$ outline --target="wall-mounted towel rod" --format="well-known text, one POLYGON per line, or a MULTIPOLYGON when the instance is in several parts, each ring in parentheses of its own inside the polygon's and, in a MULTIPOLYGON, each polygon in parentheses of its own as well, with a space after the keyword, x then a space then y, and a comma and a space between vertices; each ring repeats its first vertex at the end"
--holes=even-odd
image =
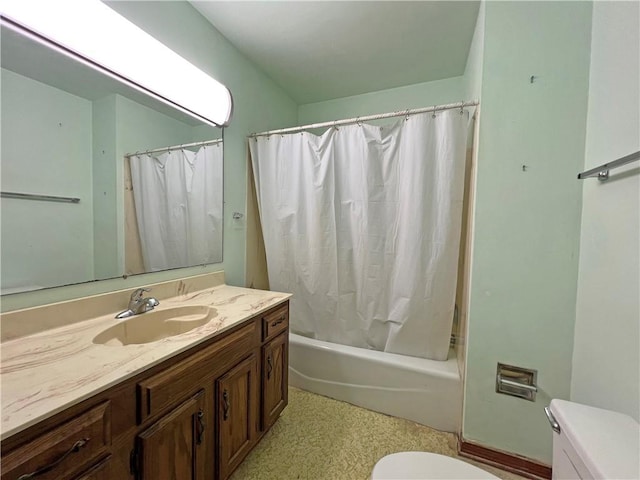
POLYGON ((606 181, 609 177, 609 170, 615 168, 625 165, 634 161, 640 160, 640 151, 628 155, 594 168, 578 174, 577 179, 583 179, 593 177, 597 177, 601 181, 606 181))
POLYGON ((2 191, 0 193, 0 197, 5 198, 23 199, 55 202, 74 203, 80 203, 80 198, 70 197, 54 196, 46 195, 12 192, 8 192, 2 191))

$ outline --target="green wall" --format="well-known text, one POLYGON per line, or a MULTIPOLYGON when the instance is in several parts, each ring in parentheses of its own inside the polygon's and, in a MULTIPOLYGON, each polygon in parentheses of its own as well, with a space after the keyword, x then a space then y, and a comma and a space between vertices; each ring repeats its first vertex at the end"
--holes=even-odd
POLYGON ((575 176, 583 168, 587 104, 592 6, 590 2, 488 2, 486 6, 479 151, 475 213, 463 434, 464 439, 551 463, 551 432, 542 410, 552 398, 568 398, 575 317, 582 185, 575 176), (538 394, 535 403, 495 393, 496 362, 538 370, 538 394))
POLYGON ((295 125, 297 120, 297 106, 282 89, 240 53, 187 2, 138 2, 117 1, 108 2, 110 6, 198 67, 226 85, 231 90, 234 100, 234 112, 230 125, 224 132, 225 163, 224 188, 225 206, 224 263, 202 267, 193 267, 130 277, 126 279, 119 278, 2 297, 1 308, 6 311, 115 290, 131 288, 145 284, 224 269, 228 284, 243 285, 245 268, 245 220, 232 220, 231 215, 234 211, 245 213, 246 189, 246 135, 252 132, 295 125))
MULTIPOLYGON (((298 106, 298 124, 302 125, 395 111, 448 103, 466 101, 463 76, 448 79, 428 82, 353 96, 298 106)), ((383 121, 390 124, 394 119, 388 119, 383 121)))
MULTIPOLYGON (((634 163, 611 171, 608 182, 600 182, 593 178, 584 181, 580 260, 571 393, 571 400, 627 414, 640 421, 640 218, 638 211, 640 192, 640 165, 634 163)), ((588 110, 585 170, 640 150, 640 2, 594 2, 593 29, 588 110)))

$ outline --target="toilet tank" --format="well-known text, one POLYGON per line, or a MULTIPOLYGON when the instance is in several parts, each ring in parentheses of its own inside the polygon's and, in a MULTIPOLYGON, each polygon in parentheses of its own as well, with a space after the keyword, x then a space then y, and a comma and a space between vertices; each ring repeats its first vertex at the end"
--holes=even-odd
POLYGON ((627 415, 563 400, 552 399, 547 414, 554 430, 553 443, 552 478, 556 480, 573 479, 640 479, 640 427, 637 421, 627 415))

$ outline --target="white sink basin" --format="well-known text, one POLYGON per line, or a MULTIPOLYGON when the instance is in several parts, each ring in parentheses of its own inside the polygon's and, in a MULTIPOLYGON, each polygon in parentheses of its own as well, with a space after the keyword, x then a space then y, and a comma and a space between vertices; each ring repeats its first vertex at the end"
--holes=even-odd
POLYGON ((192 306, 176 307, 159 310, 154 310, 134 316, 111 327, 94 337, 93 343, 111 346, 119 346, 135 344, 144 344, 183 334, 204 325, 217 316, 216 308, 200 305, 192 306))

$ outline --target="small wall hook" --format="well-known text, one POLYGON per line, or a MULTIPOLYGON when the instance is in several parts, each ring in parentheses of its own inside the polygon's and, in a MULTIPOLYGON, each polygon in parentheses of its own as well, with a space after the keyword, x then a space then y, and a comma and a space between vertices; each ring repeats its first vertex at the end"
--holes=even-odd
POLYGON ((232 217, 234 220, 238 220, 243 218, 244 216, 245 215, 239 212, 234 212, 232 213, 232 217))
POLYGON ((530 78, 530 83, 533 84, 534 82, 538 77, 534 75, 531 75, 530 78))
POLYGON ((527 171, 528 167, 528 166, 523 164, 522 167, 522 171, 525 172, 527 171))

